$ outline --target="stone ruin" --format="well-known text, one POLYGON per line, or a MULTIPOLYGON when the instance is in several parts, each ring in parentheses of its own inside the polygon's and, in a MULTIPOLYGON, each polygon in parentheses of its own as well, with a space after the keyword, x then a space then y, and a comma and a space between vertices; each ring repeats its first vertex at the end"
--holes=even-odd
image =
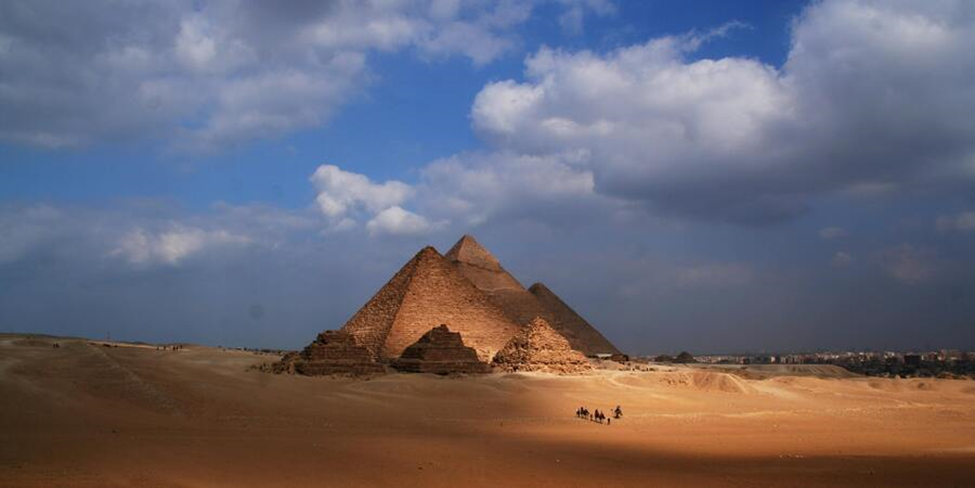
POLYGON ((488 373, 491 369, 488 364, 480 361, 474 349, 465 345, 459 333, 450 331, 447 325, 443 324, 432 329, 425 334, 416 342, 405 349, 399 358, 395 359, 391 364, 393 368, 403 372, 430 373, 444 375, 454 373, 488 373))
POLYGON ((273 365, 274 372, 285 373, 294 373, 306 375, 321 375, 344 374, 361 375, 385 372, 384 366, 379 363, 368 349, 359 344, 354 336, 345 331, 328 330, 319 334, 316 339, 299 353, 290 353, 273 365))
POLYGON ((548 324, 544 318, 536 317, 508 342, 508 343, 493 359, 493 365, 504 371, 511 372, 541 372, 565 374, 583 372, 592 369, 590 363, 582 353, 573 349, 568 341, 548 324))
POLYGON ((464 235, 445 256, 432 247, 425 247, 409 261, 338 331, 326 331, 300 353, 289 354, 270 368, 275 371, 312 375, 341 373, 364 374, 382 371, 385 365, 398 365, 404 370, 446 371, 450 363, 462 373, 484 368, 503 349, 519 349, 503 356, 499 364, 508 370, 570 372, 589 368, 584 356, 619 354, 618 349, 544 285, 537 283, 527 290, 501 266, 497 259, 470 236, 464 235), (528 361, 522 361, 521 341, 524 336, 531 347, 528 361), (481 366, 471 364, 468 351, 473 351, 481 366), (450 329, 438 331, 432 325, 450 323, 450 329), (539 319, 545 326, 542 332, 537 332, 539 319), (457 362, 437 357, 456 357, 457 362))

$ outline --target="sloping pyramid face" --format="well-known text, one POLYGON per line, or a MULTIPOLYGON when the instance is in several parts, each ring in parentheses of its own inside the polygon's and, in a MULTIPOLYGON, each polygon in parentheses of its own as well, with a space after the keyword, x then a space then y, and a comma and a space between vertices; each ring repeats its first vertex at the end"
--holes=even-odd
POLYGON ((493 364, 503 370, 512 372, 529 371, 560 373, 569 373, 580 372, 590 370, 591 366, 583 354, 573 349, 567 340, 543 319, 539 317, 533 320, 508 342, 502 350, 495 355, 493 364))
POLYGON ((407 347, 416 342, 436 324, 449 323, 455 332, 461 333, 467 345, 473 347, 481 360, 487 362, 521 328, 513 322, 479 290, 465 278, 432 247, 426 247, 415 256, 361 309, 341 329, 355 336, 358 342, 370 350, 378 359, 387 360, 399 357, 407 347))
POLYGON ((549 311, 554 320, 552 326, 563 336, 568 340, 572 347, 588 356, 599 354, 620 354, 619 350, 598 331, 542 283, 536 283, 529 288, 529 292, 549 311))
POLYGON ((536 317, 541 317, 568 340, 572 347, 588 356, 599 354, 616 354, 621 352, 590 324, 541 283, 537 283, 527 290, 511 275, 502 267, 497 259, 471 236, 465 234, 444 257, 463 275, 490 298, 513 321, 519 324, 526 324, 536 317))
POLYGON ((502 267, 497 259, 471 236, 465 234, 444 256, 459 272, 484 293, 513 321, 520 325, 528 324, 534 317, 553 319, 549 311, 510 274, 502 267))
POLYGON ((441 325, 427 332, 416 342, 405 349, 399 358, 392 362, 392 366, 399 371, 440 374, 461 373, 485 373, 490 372, 490 366, 486 363, 480 361, 474 349, 465 345, 460 333, 450 331, 446 325, 441 325))

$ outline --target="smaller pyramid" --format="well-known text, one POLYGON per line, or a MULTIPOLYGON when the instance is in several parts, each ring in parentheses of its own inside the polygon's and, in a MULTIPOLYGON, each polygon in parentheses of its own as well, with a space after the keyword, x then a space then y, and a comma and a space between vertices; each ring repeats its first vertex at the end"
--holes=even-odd
POLYGON ((414 343, 406 348, 400 357, 392 362, 393 368, 405 372, 428 373, 444 375, 454 373, 485 373, 490 372, 490 366, 479 360, 476 351, 472 348, 465 345, 459 332, 451 332, 447 326, 443 324, 430 330, 414 343))
POLYGON ((376 361, 372 353, 358 342, 354 336, 345 331, 328 330, 318 335, 315 341, 310 344, 300 353, 290 353, 272 367, 275 372, 284 372, 310 375, 351 374, 359 375, 364 374, 380 373, 384 371, 383 366, 376 361))
POLYGON ((493 365, 507 372, 528 372, 573 373, 587 371, 593 368, 582 353, 573 349, 568 341, 548 324, 543 318, 536 317, 508 342, 506 346, 494 356, 493 365))

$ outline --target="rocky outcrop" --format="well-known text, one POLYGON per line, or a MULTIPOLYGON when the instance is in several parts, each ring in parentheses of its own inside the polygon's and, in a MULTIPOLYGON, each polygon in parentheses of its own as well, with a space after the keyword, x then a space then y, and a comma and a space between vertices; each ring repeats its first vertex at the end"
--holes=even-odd
POLYGON ((280 373, 294 373, 306 375, 321 375, 344 374, 360 375, 380 373, 384 372, 384 368, 367 348, 359 344, 354 336, 344 331, 330 331, 319 334, 317 338, 300 353, 290 353, 284 356, 282 360, 272 366, 272 371, 280 373))
POLYGON ((444 375, 454 373, 485 373, 490 372, 490 366, 486 363, 480 361, 474 349, 465 345, 460 333, 450 331, 446 324, 432 329, 422 336, 418 341, 406 348, 400 357, 392 362, 392 367, 402 372, 429 373, 444 375))
POLYGON ((556 331, 542 318, 536 317, 508 342, 506 346, 494 357, 493 364, 501 370, 511 372, 545 372, 561 374, 583 372, 592 369, 591 365, 582 353, 573 349, 565 338, 556 331))

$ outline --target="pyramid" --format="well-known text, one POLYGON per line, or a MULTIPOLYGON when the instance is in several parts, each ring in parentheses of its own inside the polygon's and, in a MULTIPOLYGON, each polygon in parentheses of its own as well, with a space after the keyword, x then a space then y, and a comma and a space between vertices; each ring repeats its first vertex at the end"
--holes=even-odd
POLYGON ((582 353, 573 349, 567 340, 550 326, 543 318, 536 317, 506 344, 504 348, 496 354, 493 360, 493 364, 502 370, 511 372, 528 371, 559 373, 572 373, 586 371, 591 369, 591 365, 582 353))
POLYGON ((417 342, 434 324, 449 323, 454 331, 462 334, 466 343, 474 349, 481 360, 487 362, 521 327, 512 321, 482 292, 450 265, 438 251, 428 246, 420 251, 395 274, 341 329, 351 335, 379 361, 388 361, 399 357, 407 347, 417 342))
POLYGON ((573 348, 588 356, 599 354, 620 354, 619 350, 614 346, 591 325, 567 305, 557 296, 541 283, 537 283, 527 290, 510 274, 501 266, 499 261, 470 235, 464 235, 444 256, 458 271, 483 292, 515 323, 526 324, 536 317, 541 317, 566 338, 573 348))
POLYGON ((290 353, 272 366, 273 371, 295 373, 308 375, 351 374, 362 374, 379 373, 384 371, 383 366, 377 362, 370 351, 358 343, 355 337, 343 331, 337 331, 329 330, 319 334, 317 338, 300 353, 290 353))
POLYGON ((425 334, 416 342, 405 349, 399 358, 393 361, 392 366, 399 371, 430 373, 443 375, 453 373, 485 373, 490 372, 490 366, 486 363, 480 361, 474 349, 465 345, 459 333, 450 331, 446 324, 432 329, 425 334))
POLYGON ((622 353, 598 331, 542 283, 535 283, 529 288, 529 292, 549 311, 553 319, 552 326, 569 341, 573 348, 582 352, 589 357, 598 354, 620 354, 622 353))
POLYGON ((547 319, 552 319, 550 312, 509 273, 501 266, 499 261, 470 235, 464 235, 444 256, 457 270, 486 295, 514 322, 521 325, 527 324, 535 317, 540 316, 547 319))

